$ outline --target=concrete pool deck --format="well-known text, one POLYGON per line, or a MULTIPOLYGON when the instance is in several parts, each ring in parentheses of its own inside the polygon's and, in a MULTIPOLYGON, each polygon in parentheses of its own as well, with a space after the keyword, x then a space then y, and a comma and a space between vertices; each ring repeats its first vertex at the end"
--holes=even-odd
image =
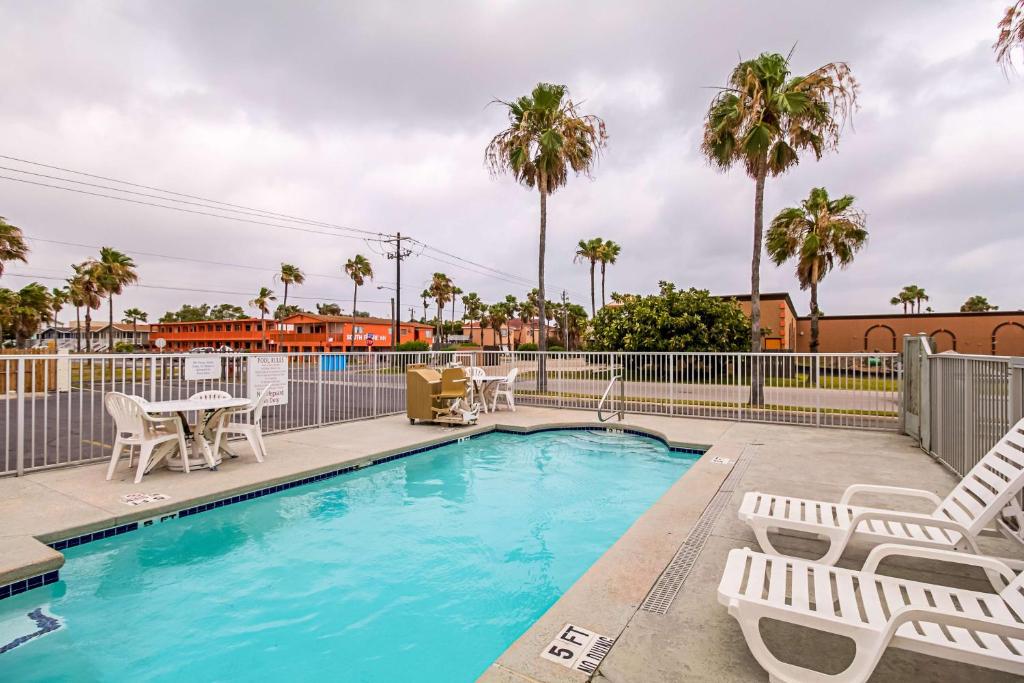
MULTIPOLYGON (((189 475, 159 469, 135 485, 124 460, 111 482, 104 481, 106 463, 32 473, 24 477, 0 479, 0 585, 61 566, 64 557, 44 543, 125 523, 158 517, 183 508, 298 479, 499 427, 528 430, 552 426, 627 427, 655 433, 677 446, 712 446, 552 607, 484 672, 481 681, 506 681, 748 681, 768 679, 748 651, 737 624, 717 602, 716 590, 726 555, 732 547, 758 547, 750 531, 737 520, 736 510, 744 492, 753 489, 836 501, 850 483, 910 485, 945 495, 956 479, 906 438, 893 433, 766 425, 710 420, 629 415, 625 421, 599 424, 591 412, 525 407, 482 416, 478 427, 452 429, 412 424, 400 416, 267 436, 268 459, 257 464, 245 445, 235 447, 241 457, 223 463, 218 472, 195 471, 189 475), (643 601, 742 457, 731 483, 731 499, 714 524, 702 552, 665 615, 639 610, 643 601), (540 658, 540 651, 567 622, 616 639, 610 652, 592 677, 540 658), (131 508, 120 499, 125 493, 163 493, 168 499, 131 508)), ((892 650, 884 656, 873 680, 1013 681, 994 672, 892 650)), ((766 634, 784 660, 788 651, 823 669, 841 670, 846 647, 820 634, 779 632, 766 634)), ((909 563, 895 564, 892 571, 916 578, 985 589, 984 577, 959 575, 954 568, 909 563)), ((981 539, 987 553, 1024 559, 1024 551, 1014 543, 995 537, 981 539)), ((780 548, 814 557, 824 544, 796 537, 779 537, 780 548)), ((866 550, 855 546, 839 564, 853 568, 863 561, 866 550)), ((865 495, 866 504, 885 503, 865 495)))

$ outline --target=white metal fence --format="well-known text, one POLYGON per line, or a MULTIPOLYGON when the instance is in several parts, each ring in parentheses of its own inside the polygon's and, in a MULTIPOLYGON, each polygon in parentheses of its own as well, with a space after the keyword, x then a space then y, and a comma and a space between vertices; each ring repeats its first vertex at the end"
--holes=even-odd
MULTIPOLYGON (((516 393, 519 404, 595 411, 613 372, 623 376, 622 407, 625 412, 819 426, 894 429, 898 426, 902 372, 898 354, 613 353, 444 351, 419 353, 385 352, 345 354, 288 353, 289 403, 266 408, 263 429, 272 432, 313 427, 400 413, 405 411, 405 368, 410 362, 439 367, 455 362, 483 367, 489 375, 502 375, 517 367, 516 393), (764 377, 764 403, 750 405, 750 377, 757 368, 764 377)), ((221 379, 196 381, 185 379, 186 354, 0 355, 0 474, 12 474, 108 458, 115 430, 103 407, 103 396, 111 390, 137 395, 151 401, 184 398, 201 390, 218 389, 245 396, 249 354, 220 355, 221 379)))

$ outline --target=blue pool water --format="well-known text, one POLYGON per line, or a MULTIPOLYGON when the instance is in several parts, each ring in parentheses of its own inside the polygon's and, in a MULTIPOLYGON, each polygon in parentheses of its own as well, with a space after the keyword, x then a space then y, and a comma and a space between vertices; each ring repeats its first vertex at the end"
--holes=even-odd
POLYGON ((556 431, 531 435, 491 434, 375 466, 323 482, 161 523, 119 536, 68 549, 60 582, 0 601, 0 645, 38 628, 28 614, 38 608, 60 621, 59 628, 0 654, 0 681, 224 681, 291 680, 471 682, 536 619, 694 462, 696 456, 672 451, 653 439, 592 431, 556 431))

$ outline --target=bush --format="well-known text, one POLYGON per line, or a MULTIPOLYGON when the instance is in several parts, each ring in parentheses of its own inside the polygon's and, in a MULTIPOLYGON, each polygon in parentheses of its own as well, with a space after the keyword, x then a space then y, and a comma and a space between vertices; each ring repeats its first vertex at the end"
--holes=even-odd
POLYGON ((129 342, 121 341, 115 343, 114 347, 114 351, 120 353, 131 353, 136 351, 136 346, 129 342))
POLYGON ((749 350, 750 322, 736 301, 714 297, 706 290, 691 289, 679 291, 672 283, 661 282, 659 295, 623 297, 619 306, 602 308, 593 321, 589 348, 598 351, 677 352, 690 351, 721 352, 749 350))
POLYGON ((547 350, 551 352, 564 352, 565 348, 563 346, 555 344, 556 345, 549 345, 547 350))
POLYGON ((518 351, 537 351, 539 346, 535 343, 525 343, 520 345, 515 349, 518 351))
POLYGON ((409 341, 399 344, 396 348, 397 351, 428 351, 430 347, 428 343, 420 340, 409 341))

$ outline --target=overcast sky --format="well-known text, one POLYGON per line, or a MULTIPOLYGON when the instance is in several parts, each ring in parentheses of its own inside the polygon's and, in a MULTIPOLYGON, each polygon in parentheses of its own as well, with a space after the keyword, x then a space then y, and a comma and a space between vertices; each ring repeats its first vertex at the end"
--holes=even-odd
MULTIPOLYGON (((822 184, 834 195, 852 193, 867 215, 871 242, 849 270, 829 275, 820 292, 821 308, 830 314, 895 312, 887 302, 906 283, 926 287, 936 310, 956 310, 967 296, 981 293, 1004 309, 1024 309, 1024 75, 1004 77, 990 50, 1006 0, 811 2, 336 2, 0 2, 0 154, 373 232, 403 232, 453 254, 532 280, 536 277, 538 198, 508 177, 491 178, 483 165, 483 147, 507 121, 491 100, 525 95, 538 80, 565 83, 584 110, 606 120, 610 143, 592 179, 575 178, 549 200, 548 278, 550 299, 564 288, 581 303, 589 289, 586 267, 572 263, 575 242, 602 235, 623 245, 619 263, 609 269, 609 291, 652 292, 661 279, 722 293, 749 293, 753 182, 739 169, 723 174, 710 168, 699 153, 702 121, 711 97, 740 57, 795 48, 793 71, 807 72, 829 61, 847 61, 861 84, 860 107, 837 152, 816 163, 812 157, 766 187, 766 220, 822 184)), ((362 239, 279 229, 125 203, 0 179, 0 213, 34 238, 115 247, 135 255, 144 287, 132 288, 116 304, 147 309, 153 318, 183 303, 246 303, 262 284, 282 290, 271 278, 281 260, 296 264, 311 274, 294 295, 336 301, 350 311, 352 288, 339 269, 347 258, 362 252, 375 264, 378 284, 393 285, 393 265, 362 239), (138 252, 221 261, 222 267, 148 256, 138 252), (168 290, 165 285, 211 292, 168 290)), ((403 274, 403 316, 436 269, 490 301, 511 293, 522 298, 528 287, 434 260, 425 251, 407 261, 403 274)), ((93 250, 33 240, 30 262, 10 265, 0 284, 17 289, 32 277, 52 286, 93 250)), ((790 291, 803 315, 809 298, 796 287, 791 268, 764 263, 761 291, 790 291)), ((386 315, 390 291, 363 289, 360 308, 386 315)), ((53 171, 0 159, 0 165, 54 175, 53 171)), ((0 175, 54 182, 0 169, 0 175)))

